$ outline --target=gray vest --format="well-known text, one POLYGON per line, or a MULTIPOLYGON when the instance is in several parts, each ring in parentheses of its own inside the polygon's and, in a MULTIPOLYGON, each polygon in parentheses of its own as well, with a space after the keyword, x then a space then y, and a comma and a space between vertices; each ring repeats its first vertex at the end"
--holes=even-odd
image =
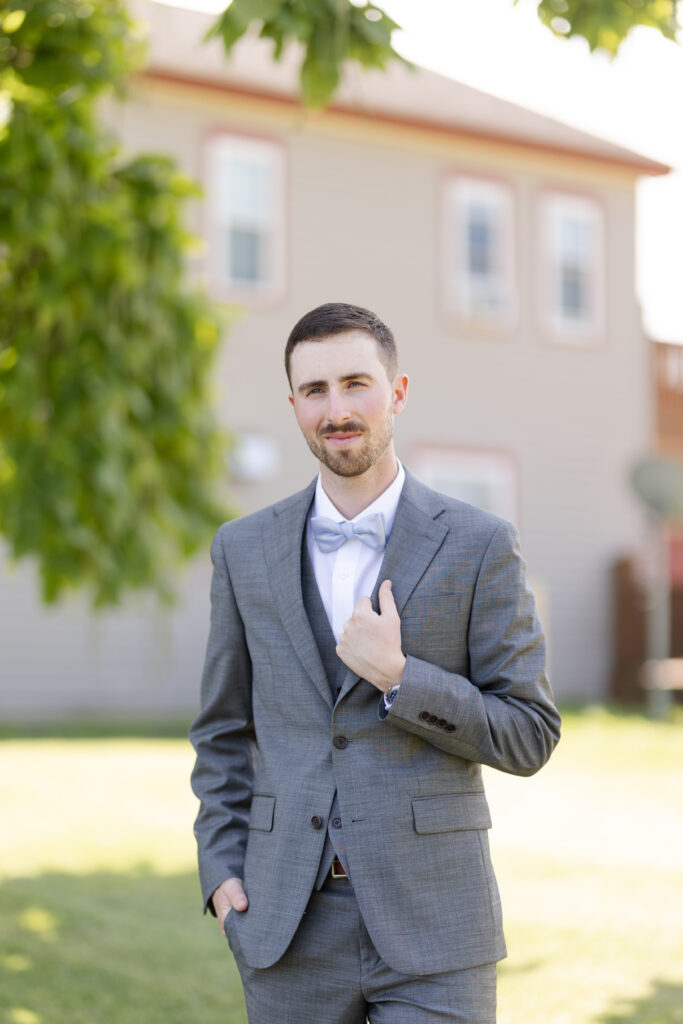
MULTIPOLYGON (((346 671, 346 667, 336 654, 336 642, 320 595, 306 541, 305 536, 302 547, 302 596, 305 609, 321 658, 332 694, 333 700, 337 698, 341 683, 346 671)), ((343 833, 343 827, 337 827, 342 820, 339 809, 336 791, 328 824, 328 832, 315 887, 320 888, 329 872, 335 853, 339 858, 348 872, 343 833)))

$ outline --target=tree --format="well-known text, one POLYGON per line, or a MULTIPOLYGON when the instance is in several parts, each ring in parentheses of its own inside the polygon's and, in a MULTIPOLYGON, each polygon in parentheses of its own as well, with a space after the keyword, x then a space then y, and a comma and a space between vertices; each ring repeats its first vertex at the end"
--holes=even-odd
POLYGON ((140 58, 140 44, 121 0, 15 0, 0 4, 0 89, 12 106, 0 138, 0 452, 0 528, 15 558, 33 554, 39 562, 45 601, 53 601, 69 588, 87 587, 97 605, 117 602, 128 587, 150 586, 169 598, 173 566, 204 544, 227 511, 216 488, 223 475, 225 444, 213 421, 206 380, 219 336, 219 322, 204 298, 187 287, 183 254, 189 241, 182 227, 184 205, 197 191, 166 158, 144 155, 123 163, 111 139, 96 126, 95 99, 120 84, 140 58))
POLYGON ((327 105, 338 86, 343 66, 349 61, 355 61, 366 69, 376 68, 384 70, 392 60, 408 64, 391 46, 391 35, 398 25, 373 3, 348 0, 233 0, 210 31, 207 38, 221 37, 228 55, 237 41, 252 28, 258 25, 260 37, 271 39, 274 45, 273 58, 279 61, 287 45, 298 42, 304 50, 300 74, 301 97, 305 105, 319 107, 327 105))
POLYGON ((677 0, 541 0, 537 8, 540 19, 557 35, 567 37, 578 35, 587 40, 591 50, 602 49, 614 56, 631 29, 637 26, 657 28, 667 39, 675 40, 677 27, 677 0))
MULTIPOLYGON (((391 46, 392 33, 399 27, 380 7, 364 0, 233 0, 208 33, 208 38, 221 37, 228 55, 237 41, 249 31, 257 31, 261 37, 273 40, 273 58, 278 61, 289 44, 299 44, 303 51, 300 79, 301 98, 306 105, 322 107, 329 103, 338 86, 344 65, 351 60, 366 68, 385 69, 391 61, 405 61, 391 46)), ((669 39, 676 39, 677 0, 540 0, 537 11, 543 23, 558 36, 580 35, 587 40, 591 49, 601 48, 614 55, 631 29, 639 25, 654 27, 669 39)))

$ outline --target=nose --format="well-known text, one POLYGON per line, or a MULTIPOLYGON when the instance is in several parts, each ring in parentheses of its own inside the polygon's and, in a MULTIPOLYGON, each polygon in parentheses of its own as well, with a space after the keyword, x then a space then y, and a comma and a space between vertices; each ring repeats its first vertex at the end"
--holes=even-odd
POLYGON ((341 423, 347 421, 351 416, 351 414, 345 392, 339 389, 331 389, 328 396, 328 419, 334 423, 341 423))

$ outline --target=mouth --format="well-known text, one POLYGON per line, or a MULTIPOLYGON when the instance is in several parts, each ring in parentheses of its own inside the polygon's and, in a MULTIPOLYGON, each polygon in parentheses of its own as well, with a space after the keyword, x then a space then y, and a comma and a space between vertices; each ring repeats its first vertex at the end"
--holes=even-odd
POLYGON ((350 445, 361 436, 361 432, 336 432, 323 435, 326 442, 335 447, 344 447, 350 445))

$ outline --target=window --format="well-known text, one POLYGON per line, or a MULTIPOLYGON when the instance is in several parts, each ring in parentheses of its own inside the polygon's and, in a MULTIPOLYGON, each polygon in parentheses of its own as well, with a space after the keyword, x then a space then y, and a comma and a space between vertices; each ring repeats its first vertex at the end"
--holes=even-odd
POLYGON ((508 326, 517 315, 517 293, 514 269, 513 200, 510 189, 502 183, 458 176, 447 182, 445 200, 444 233, 445 295, 447 311, 474 326, 497 328, 508 326))
POLYGON ((512 521, 517 520, 517 475, 514 460, 504 452, 467 449, 463 450, 423 446, 416 450, 410 461, 411 467, 423 481, 441 493, 468 502, 512 521))
POLYGON ((268 141, 221 134, 210 141, 208 149, 208 205, 209 275, 213 291, 220 296, 245 301, 257 298, 272 299, 281 295, 284 289, 284 155, 280 145, 268 141))
POLYGON ((598 203, 586 197, 554 194, 542 198, 541 225, 541 296, 544 324, 553 340, 587 346, 603 333, 604 304, 603 241, 602 211, 598 203))

